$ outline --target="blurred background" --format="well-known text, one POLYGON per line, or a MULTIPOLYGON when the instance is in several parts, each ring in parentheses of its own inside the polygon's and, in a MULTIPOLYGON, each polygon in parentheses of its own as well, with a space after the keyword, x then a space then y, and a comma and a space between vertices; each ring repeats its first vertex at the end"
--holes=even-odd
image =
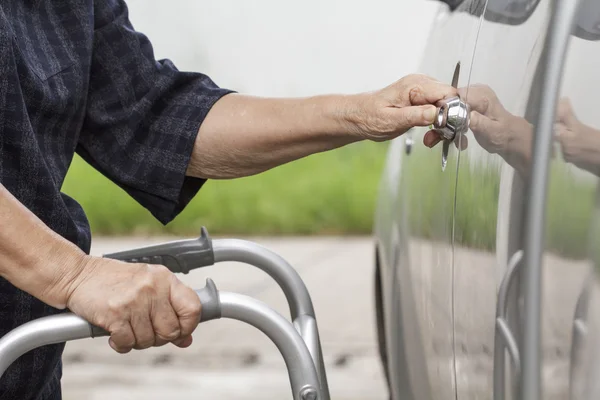
MULTIPOLYGON (((100 254, 198 234, 200 227, 205 225, 214 237, 243 237, 254 240, 281 254, 297 268, 312 294, 318 318, 333 399, 386 399, 386 393, 376 347, 372 288, 373 248, 370 238, 376 195, 388 145, 380 143, 358 143, 330 153, 315 155, 253 177, 230 181, 209 181, 183 213, 165 228, 125 193, 78 158, 73 163, 62 190, 80 202, 88 215, 94 235, 92 254, 100 254)), ((220 86, 259 96, 305 96, 327 93, 350 93, 379 89, 418 69, 438 3, 424 0, 309 0, 298 2, 275 0, 128 0, 132 24, 151 39, 157 59, 170 58, 180 70, 199 71, 208 75, 220 86)), ((103 338, 67 344, 63 382, 65 399, 154 399, 177 398, 234 399, 278 399, 291 398, 284 362, 273 345, 253 329, 230 321, 215 321, 199 328, 191 349, 181 350, 169 346, 121 356, 111 351, 103 338)), ((247 266, 228 264, 182 277, 190 286, 201 287, 207 275, 213 278, 221 289, 245 293, 268 303, 287 316, 287 306, 279 288, 266 275, 247 266)))
MULTIPOLYGON (((381 88, 410 73, 417 72, 437 3, 423 0, 374 0, 370 1, 312 0, 297 2, 274 0, 241 1, 237 0, 129 0, 130 18, 135 28, 148 36, 153 43, 157 59, 170 58, 179 69, 207 73, 219 86, 258 96, 305 96, 327 93, 353 93, 381 88)), ((260 234, 370 234, 375 198, 386 151, 386 143, 359 143, 331 153, 315 155, 258 176, 231 181, 209 181, 183 214, 165 228, 121 190, 77 158, 74 162, 62 190, 77 199, 86 210, 94 234, 195 234, 202 223, 213 233, 260 234)))

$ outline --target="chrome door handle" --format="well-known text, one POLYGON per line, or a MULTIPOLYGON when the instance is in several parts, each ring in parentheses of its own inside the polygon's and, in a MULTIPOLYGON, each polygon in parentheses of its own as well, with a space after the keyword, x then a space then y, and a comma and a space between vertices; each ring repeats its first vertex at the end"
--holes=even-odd
MULTIPOLYGON (((459 135, 467 132, 469 124, 469 106, 458 97, 454 97, 443 100, 440 106, 437 110, 437 115, 432 128, 439 134, 443 141, 442 156, 442 170, 446 170, 447 160, 450 144, 459 135)), ((460 72, 460 62, 458 62, 455 68, 452 83, 453 87, 457 89, 460 72)))
POLYGON ((454 97, 444 100, 442 105, 438 107, 436 119, 434 122, 434 128, 445 141, 452 141, 456 138, 457 134, 466 132, 468 125, 469 106, 458 97, 454 97))
POLYGON ((508 295, 512 286, 520 266, 523 255, 523 251, 519 249, 510 259, 506 273, 499 287, 496 315, 493 367, 493 400, 505 400, 505 350, 507 350, 511 358, 513 369, 513 375, 517 381, 513 387, 517 387, 521 372, 521 363, 519 349, 516 339, 507 322, 507 311, 508 295))

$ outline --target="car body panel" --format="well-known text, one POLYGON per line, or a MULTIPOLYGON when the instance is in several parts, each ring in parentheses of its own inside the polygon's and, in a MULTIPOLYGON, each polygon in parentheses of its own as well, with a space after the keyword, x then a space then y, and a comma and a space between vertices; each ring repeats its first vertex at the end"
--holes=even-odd
MULTIPOLYGON (((519 0, 519 7, 510 7, 509 0, 466 1, 452 13, 442 8, 434 24, 420 72, 449 83, 456 61, 462 64, 459 86, 464 100, 489 120, 458 138, 459 143, 468 142, 468 148, 459 153, 452 147, 446 171, 440 169, 441 145, 430 151, 421 144, 426 129, 416 129, 392 142, 383 176, 375 222, 375 234, 378 248, 388 373, 393 399, 492 399, 494 390, 494 372, 500 371, 495 345, 502 343, 497 335, 498 289, 505 280, 509 259, 524 250, 527 195, 530 182, 533 137, 542 99, 536 97, 542 81, 544 46, 549 33, 554 2, 550 0, 519 0), (406 150, 406 141, 414 142, 409 156, 406 150)), ((566 61, 560 99, 571 99, 570 118, 556 122, 555 132, 568 132, 555 137, 554 157, 551 163, 545 222, 546 233, 542 272, 542 386, 545 399, 590 399, 600 397, 600 246, 596 245, 600 229, 600 200, 597 181, 600 172, 600 126, 595 98, 600 90, 600 3, 596 0, 582 0, 583 6, 566 61)), ((525 287, 521 262, 506 302, 508 328, 517 342, 517 355, 522 354, 525 287)), ((505 357, 506 398, 514 398, 519 382, 508 352, 505 357)))
MULTIPOLYGON (((597 97, 600 92, 600 35, 593 36, 589 32, 576 36, 572 34, 564 66, 554 135, 555 155, 551 161, 546 211, 545 234, 546 239, 542 267, 543 294, 542 299, 542 386, 544 399, 562 399, 599 398, 586 395, 586 386, 595 385, 600 370, 583 365, 580 352, 584 348, 579 337, 577 319, 585 325, 588 314, 590 291, 597 291, 598 275, 598 207, 600 198, 598 192, 600 173, 600 121, 598 112, 597 97)), ((577 26, 582 27, 573 31, 583 33, 592 17, 596 22, 596 26, 600 27, 600 3, 595 0, 583 0, 577 26)), ((586 337, 593 342, 598 342, 600 336, 596 333, 586 337)), ((597 294, 591 297, 597 303, 597 294)))
MULTIPOLYGON (((460 153, 455 215, 454 302, 458 399, 492 399, 497 290, 506 272, 509 258, 520 248, 520 241, 510 243, 509 237, 522 229, 521 224, 510 226, 510 217, 524 206, 523 197, 514 192, 524 187, 513 181, 520 178, 502 156, 504 141, 469 131, 462 140, 468 140, 468 148, 460 153)), ((508 113, 521 118, 525 117, 529 96, 547 30, 550 2, 533 0, 531 12, 517 24, 498 23, 504 20, 495 14, 487 15, 493 2, 498 10, 508 0, 490 0, 486 9, 475 52, 471 73, 471 81, 464 98, 467 103, 490 90, 508 113)))
MULTIPOLYGON (((447 167, 442 171, 440 147, 429 151, 422 144, 422 138, 429 128, 418 128, 391 142, 382 181, 375 224, 380 270, 386 349, 391 388, 395 398, 410 399, 447 399, 455 396, 455 387, 452 303, 452 220, 456 174, 457 150, 451 147, 447 167)), ((444 41, 444 46, 426 50, 420 71, 441 81, 451 83, 457 62, 461 64, 460 85, 467 85, 476 36, 482 16, 470 11, 480 9, 484 2, 468 0, 459 8, 468 12, 451 12, 442 6, 435 20, 430 40, 434 42, 444 41)))

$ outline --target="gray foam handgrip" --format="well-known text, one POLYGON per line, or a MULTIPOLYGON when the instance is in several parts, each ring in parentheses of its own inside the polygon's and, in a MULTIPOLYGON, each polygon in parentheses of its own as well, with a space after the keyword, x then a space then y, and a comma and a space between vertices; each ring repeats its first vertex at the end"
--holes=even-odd
POLYGON ((214 282, 209 278, 208 278, 206 282, 206 286, 201 289, 196 291, 200 299, 201 305, 201 313, 200 322, 205 322, 207 321, 221 318, 221 307, 219 293, 214 282))
POLYGON ((173 272, 187 274, 190 270, 214 264, 214 255, 212 245, 212 241, 209 236, 206 228, 202 227, 200 237, 196 239, 176 241, 130 250, 103 255, 103 257, 127 262, 163 265, 173 272))
MULTIPOLYGON (((200 322, 204 322, 221 318, 221 307, 219 293, 213 280, 208 277, 205 287, 196 291, 201 303, 201 309, 200 322)), ((90 324, 91 336, 92 337, 110 336, 109 332, 103 329, 90 324)))

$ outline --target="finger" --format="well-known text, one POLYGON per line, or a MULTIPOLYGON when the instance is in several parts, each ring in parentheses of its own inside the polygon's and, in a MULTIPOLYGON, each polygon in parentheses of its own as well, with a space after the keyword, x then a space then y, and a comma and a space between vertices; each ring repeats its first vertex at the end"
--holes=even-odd
MULTIPOLYGON (((158 289, 159 291, 153 304, 151 314, 151 319, 152 325, 155 335, 155 346, 161 346, 169 342, 179 339, 181 335, 181 329, 178 317, 171 304, 170 299, 170 285, 161 285, 158 289)), ((169 272, 169 277, 171 277, 169 272)))
POLYGON ((169 342, 179 339, 181 335, 181 329, 179 324, 179 320, 168 299, 168 293, 163 297, 158 297, 162 300, 158 301, 153 308, 151 317, 153 329, 155 333, 155 341, 154 346, 161 346, 169 342))
POLYGON ((492 133, 499 129, 498 123, 476 111, 472 111, 470 114, 470 119, 469 126, 475 135, 481 133, 485 134, 492 133))
POLYGON ((198 295, 191 289, 182 283, 174 276, 172 281, 170 301, 171 299, 171 305, 179 320, 180 332, 180 337, 190 336, 197 326, 200 320, 201 304, 198 295))
POLYGON ((109 340, 109 344, 112 349, 119 353, 124 354, 130 352, 136 344, 135 337, 131 326, 129 322, 121 322, 114 328, 108 329, 111 333, 109 340))
POLYGON ((423 142, 426 147, 432 148, 438 144, 442 139, 436 131, 432 130, 430 130, 424 135, 423 142))
POLYGON ((493 110, 493 106, 499 102, 493 90, 487 86, 481 85, 472 85, 474 86, 464 88, 459 91, 467 102, 472 111, 476 111, 481 114, 491 116, 493 110))
POLYGON ((457 90, 450 85, 439 83, 432 81, 423 81, 412 88, 409 92, 409 101, 411 105, 415 106, 431 104, 436 104, 441 100, 447 98, 457 96, 457 90))
POLYGON ((173 342, 174 345, 180 348, 186 348, 190 346, 193 342, 193 338, 190 334, 190 336, 182 337, 174 341, 173 342))
POLYGON ((388 111, 391 114, 390 119, 396 123, 396 132, 404 132, 416 126, 428 126, 433 124, 437 111, 436 107, 432 105, 428 105, 424 106, 413 106, 398 108, 389 108, 388 111))
POLYGON ((154 346, 155 342, 155 334, 150 317, 148 313, 143 311, 136 311, 132 316, 131 320, 131 324, 135 338, 136 343, 134 349, 138 350, 142 350, 154 346))

